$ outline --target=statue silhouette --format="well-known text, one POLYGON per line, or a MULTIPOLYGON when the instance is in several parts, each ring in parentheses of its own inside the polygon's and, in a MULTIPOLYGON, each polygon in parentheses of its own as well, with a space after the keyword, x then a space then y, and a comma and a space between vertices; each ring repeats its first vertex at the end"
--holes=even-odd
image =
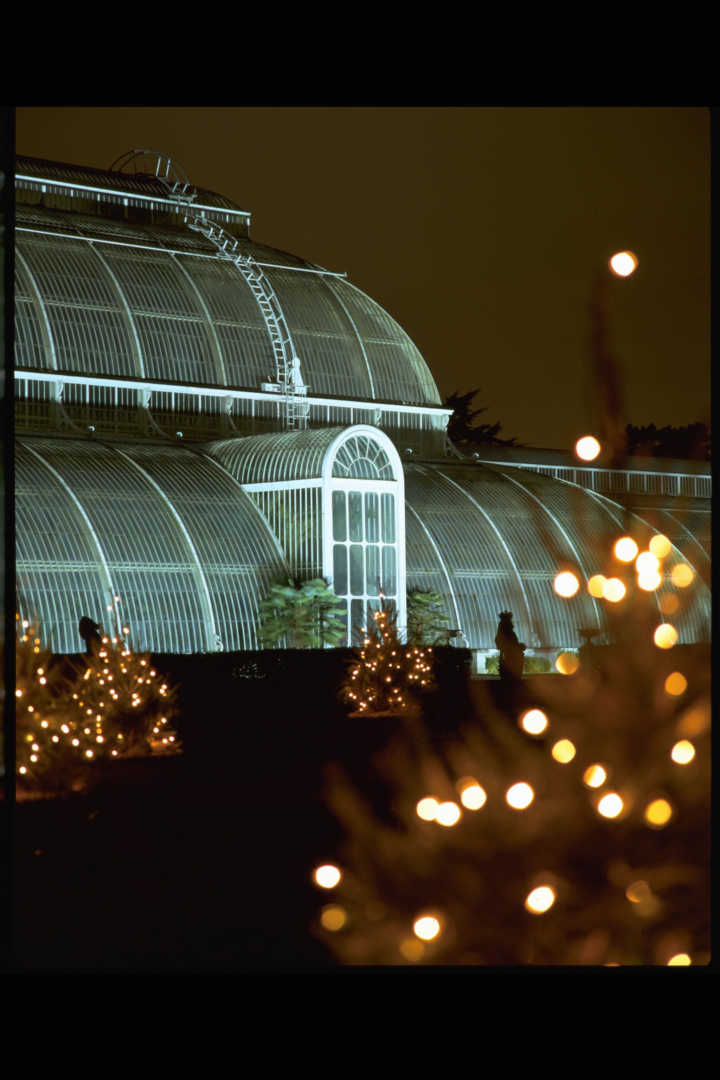
POLYGON ((83 616, 80 620, 79 625, 79 632, 85 644, 85 652, 88 656, 93 655, 98 651, 101 641, 100 626, 87 616, 83 616))
POLYGON ((523 659, 526 645, 519 642, 513 626, 513 619, 512 612, 506 611, 499 613, 499 623, 495 639, 495 643, 500 652, 499 665, 499 673, 502 680, 507 681, 521 678, 523 669, 523 659))

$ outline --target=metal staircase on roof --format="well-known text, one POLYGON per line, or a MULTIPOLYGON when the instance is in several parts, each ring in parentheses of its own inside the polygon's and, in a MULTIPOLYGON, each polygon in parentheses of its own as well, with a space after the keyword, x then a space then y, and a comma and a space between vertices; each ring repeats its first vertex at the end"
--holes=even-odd
POLYGON ((231 261, 243 275, 263 315, 268 331, 275 360, 276 382, 269 384, 282 398, 284 426, 290 430, 306 429, 309 409, 307 401, 307 388, 302 379, 300 365, 282 309, 271 283, 258 263, 240 250, 239 241, 219 224, 209 219, 203 211, 195 210, 191 204, 198 194, 181 169, 169 156, 156 151, 134 150, 123 156, 114 165, 121 169, 149 158, 153 166, 152 173, 166 188, 170 197, 176 200, 183 209, 184 223, 191 229, 200 233, 216 247, 221 258, 231 261))

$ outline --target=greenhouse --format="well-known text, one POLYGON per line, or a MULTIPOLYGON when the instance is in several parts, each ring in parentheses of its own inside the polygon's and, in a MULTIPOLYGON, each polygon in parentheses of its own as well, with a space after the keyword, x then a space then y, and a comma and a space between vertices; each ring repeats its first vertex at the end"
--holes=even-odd
POLYGON ((605 570, 615 539, 626 531, 643 547, 660 530, 673 542, 660 587, 648 598, 662 619, 663 598, 673 592, 672 566, 688 563, 695 576, 676 621, 681 643, 709 639, 709 471, 695 468, 667 472, 675 486, 647 503, 650 472, 636 468, 622 481, 635 502, 572 469, 528 456, 468 460, 447 442, 448 414, 423 356, 392 317, 341 274, 249 240, 250 215, 223 197, 193 187, 178 167, 164 155, 137 150, 106 171, 25 158, 17 159, 16 290, 16 505, 18 606, 21 617, 37 621, 54 652, 79 652, 78 623, 83 614, 157 654, 257 649, 259 605, 273 584, 324 576, 343 603, 350 644, 383 594, 406 625, 408 592, 431 589, 441 595, 454 642, 483 656, 493 649, 499 611, 513 611, 517 634, 530 650, 550 654, 581 645, 581 628, 607 640, 605 605, 584 587, 591 576, 605 570), (582 587, 569 601, 552 588, 559 570, 572 570, 582 587))

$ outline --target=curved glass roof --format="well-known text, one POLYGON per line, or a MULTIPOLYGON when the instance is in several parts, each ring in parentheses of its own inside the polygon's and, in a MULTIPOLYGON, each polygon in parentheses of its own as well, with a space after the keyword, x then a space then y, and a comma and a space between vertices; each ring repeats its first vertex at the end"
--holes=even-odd
MULTIPOLYGON (((276 380, 275 358, 263 313, 241 271, 219 255, 209 240, 187 229, 138 224, 18 205, 16 234, 17 369, 43 367, 68 372, 260 390, 262 383, 276 380)), ((337 398, 441 405, 441 398, 423 357, 405 332, 382 307, 341 276, 327 274, 310 262, 238 237, 239 252, 261 263, 282 309, 310 394, 337 398)))
POLYGON ((19 610, 26 619, 40 618, 44 639, 55 652, 80 652, 79 618, 86 614, 113 633, 112 595, 120 595, 120 619, 129 626, 132 646, 157 652, 184 653, 206 651, 256 648, 256 609, 272 583, 287 577, 287 569, 276 541, 250 498, 220 464, 183 448, 101 444, 61 439, 21 438, 16 449, 17 590, 19 610))
MULTIPOLYGON (((598 628, 598 644, 608 639, 603 601, 593 599, 585 588, 588 578, 598 572, 612 577, 623 569, 612 559, 612 546, 618 537, 628 532, 645 548, 654 532, 646 523, 609 500, 597 498, 581 487, 518 469, 447 463, 440 464, 404 463, 407 543, 407 588, 431 588, 445 596, 447 614, 472 648, 493 649, 499 613, 511 609, 518 637, 529 647, 576 647, 583 643, 577 628, 598 628), (580 580, 581 588, 570 600, 557 597, 552 583, 560 570, 572 570, 580 580)), ((699 578, 684 600, 684 611, 675 621, 682 643, 710 639, 710 591, 699 578)), ((669 586, 665 585, 646 599, 663 622, 657 603, 669 586)), ((666 571, 683 558, 677 549, 663 562, 666 571)))

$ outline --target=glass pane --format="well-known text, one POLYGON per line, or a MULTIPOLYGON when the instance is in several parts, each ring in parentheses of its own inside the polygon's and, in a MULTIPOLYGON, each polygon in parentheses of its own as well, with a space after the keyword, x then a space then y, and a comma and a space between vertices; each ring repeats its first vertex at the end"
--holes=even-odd
POLYGON ((387 543, 391 543, 395 541, 395 509, 394 504, 395 500, 393 494, 382 494, 382 540, 387 543))
POLYGON ((348 590, 347 555, 347 548, 343 545, 334 545, 333 552, 333 587, 336 594, 341 595, 346 594, 348 590))
POLYGON ((349 492, 349 498, 350 540, 363 540, 362 512, 362 492, 349 492))
POLYGON ((366 561, 366 572, 367 594, 370 596, 378 596, 380 580, 380 571, 379 548, 376 546, 369 546, 365 549, 366 561))
POLYGON ((378 531, 379 527, 378 516, 378 497, 377 493, 369 492, 365 492, 365 526, 366 532, 365 539, 372 542, 378 541, 379 537, 378 531))
POLYGON ((366 625, 366 618, 364 610, 364 602, 361 600, 351 600, 351 631, 353 644, 361 644, 363 640, 363 632, 366 625))
POLYGON ((350 590, 351 594, 356 596, 361 595, 365 592, 364 585, 363 549, 361 545, 351 545, 350 550, 350 590))
POLYGON ((333 531, 333 538, 336 540, 347 540, 347 535, 346 505, 345 494, 343 491, 334 491, 332 495, 333 531))
POLYGON ((394 596, 396 592, 396 570, 395 549, 392 547, 382 547, 382 588, 386 596, 394 596))
MULTIPOLYGON (((345 624, 347 627, 347 600, 343 599, 339 611, 339 617, 345 624)), ((346 639, 346 641, 350 641, 349 636, 346 639)))

